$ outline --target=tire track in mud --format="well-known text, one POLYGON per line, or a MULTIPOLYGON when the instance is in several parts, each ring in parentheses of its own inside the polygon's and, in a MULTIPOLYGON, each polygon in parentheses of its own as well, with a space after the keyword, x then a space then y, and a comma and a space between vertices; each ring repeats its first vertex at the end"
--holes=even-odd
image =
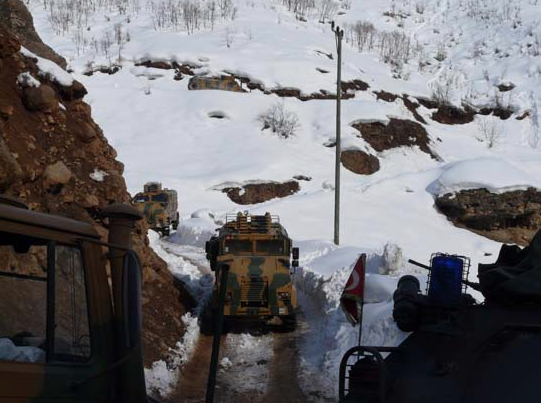
MULTIPOLYGON (((215 396, 215 403, 279 403, 283 402, 294 403, 300 403, 309 401, 302 391, 299 380, 299 364, 298 331, 289 333, 270 333, 259 336, 254 336, 245 333, 237 334, 228 334, 222 337, 220 359, 215 396)), ((212 337, 200 335, 196 349, 190 361, 180 369, 179 381, 173 393, 166 400, 171 403, 201 403, 205 401, 208 372, 212 347, 212 337)))
MULTIPOLYGON (((212 337, 208 336, 200 335, 198 341, 197 345, 191 360, 180 369, 179 380, 173 392, 168 396, 167 401, 171 403, 197 403, 205 401, 208 372, 212 348, 212 337)), ((225 335, 221 341, 222 348, 225 341, 225 335)))
POLYGON ((297 403, 308 401, 301 389, 298 376, 300 368, 299 363, 298 331, 288 333, 275 333, 273 336, 273 346, 274 354, 272 362, 270 364, 270 377, 267 392, 261 403, 276 403, 280 402, 297 403))

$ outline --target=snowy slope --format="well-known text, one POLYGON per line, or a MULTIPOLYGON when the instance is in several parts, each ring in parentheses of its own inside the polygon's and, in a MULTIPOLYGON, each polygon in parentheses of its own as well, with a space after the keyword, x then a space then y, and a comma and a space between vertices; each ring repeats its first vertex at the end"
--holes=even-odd
MULTIPOLYGON (((304 94, 335 90, 335 58, 335 42, 328 23, 320 23, 319 8, 296 14, 280 0, 233 0, 233 9, 189 34, 181 23, 156 29, 157 7, 179 3, 167 0, 98 0, 78 3, 94 5, 66 26, 56 20, 67 1, 28 0, 37 28, 44 41, 67 58, 74 77, 86 86, 93 114, 125 165, 125 178, 133 195, 148 181, 157 180, 178 191, 181 216, 187 220, 171 240, 198 249, 213 226, 195 210, 208 209, 218 222, 226 213, 241 210, 275 213, 301 248, 302 266, 296 277, 308 325, 313 329, 302 348, 306 373, 323 371, 323 382, 334 384, 338 360, 345 348, 356 343, 355 332, 345 321, 336 303, 351 266, 361 251, 373 257, 369 292, 375 295, 365 317, 367 342, 396 344, 403 336, 389 319, 391 293, 400 274, 413 271, 406 258, 426 261, 434 250, 471 256, 473 277, 477 263, 492 260, 500 245, 453 225, 433 208, 435 194, 480 186, 498 192, 530 186, 540 187, 541 165, 539 115, 541 92, 541 5, 535 0, 338 0, 333 15, 346 32, 343 61, 343 80, 361 79, 370 85, 370 91, 357 91, 355 98, 343 101, 342 130, 344 148, 368 151, 380 159, 381 170, 367 177, 342 169, 342 246, 337 250, 332 244, 333 213, 334 149, 323 146, 334 139, 334 101, 285 99, 259 92, 188 91, 188 77, 175 82, 174 71, 134 66, 147 59, 188 64, 198 74, 218 75, 232 72, 268 89, 297 88, 304 94), (425 119, 432 150, 441 158, 439 162, 417 148, 402 147, 377 153, 350 124, 354 122, 387 122, 392 118, 416 120, 400 99, 390 103, 377 99, 372 90, 425 98, 440 97, 455 105, 510 109, 510 119, 477 115, 471 124, 445 125, 430 119, 431 111, 422 106, 417 111, 425 119), (289 180, 298 174, 311 177, 296 195, 253 206, 238 206, 214 188, 229 182, 289 180), (257 116, 278 102, 298 115, 300 126, 295 136, 283 139, 262 128, 257 116), (379 275, 385 244, 398 244, 403 254, 402 267, 379 275), (362 26, 375 37, 373 46, 360 48, 354 28, 362 26), (114 75, 98 73, 86 77, 83 72, 116 65, 123 67, 114 75), (496 133, 494 147, 487 147, 489 133, 496 133), (220 111, 227 117, 217 120, 208 115, 220 111), (321 357, 312 346, 323 347, 327 353, 321 357)), ((209 284, 199 285, 201 274, 192 263, 181 261, 164 249, 162 253, 174 271, 195 287, 197 293, 204 295, 209 284)), ((212 1, 191 2, 205 8, 212 1)))

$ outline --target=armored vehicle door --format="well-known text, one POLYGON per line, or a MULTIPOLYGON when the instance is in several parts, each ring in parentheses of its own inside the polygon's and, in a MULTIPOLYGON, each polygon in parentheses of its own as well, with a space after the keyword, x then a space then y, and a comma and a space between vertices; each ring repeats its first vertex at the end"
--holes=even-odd
POLYGON ((103 264, 100 260, 102 253, 100 246, 84 243, 75 243, 59 231, 57 237, 47 237, 54 231, 36 231, 36 236, 27 236, 28 226, 13 225, 11 229, 0 232, 0 402, 51 402, 55 401, 78 402, 100 402, 111 401, 112 380, 110 375, 95 377, 107 367, 112 345, 110 296, 108 292, 107 280, 103 264), (103 271, 88 268, 99 268, 101 263, 103 271))

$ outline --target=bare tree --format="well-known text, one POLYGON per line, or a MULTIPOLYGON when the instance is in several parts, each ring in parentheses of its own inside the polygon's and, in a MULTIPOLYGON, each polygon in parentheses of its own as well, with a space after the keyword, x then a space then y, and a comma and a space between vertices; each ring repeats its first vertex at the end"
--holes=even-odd
POLYGON ((481 141, 485 142, 488 148, 492 148, 497 145, 501 138, 502 134, 502 128, 496 117, 489 118, 484 118, 477 121, 477 125, 481 136, 477 138, 481 141))
POLYGON ((278 102, 270 107, 269 109, 258 116, 258 121, 263 124, 263 130, 267 129, 271 129, 273 133, 280 135, 281 137, 288 138, 295 135, 296 132, 300 127, 298 116, 293 112, 285 110, 283 102, 278 102))

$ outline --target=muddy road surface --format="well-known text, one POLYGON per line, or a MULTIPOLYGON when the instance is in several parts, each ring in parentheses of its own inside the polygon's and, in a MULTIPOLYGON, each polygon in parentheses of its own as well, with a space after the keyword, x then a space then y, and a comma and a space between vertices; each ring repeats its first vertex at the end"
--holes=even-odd
MULTIPOLYGON (((285 333, 269 332, 264 334, 230 333, 222 336, 219 367, 214 401, 218 403, 279 403, 283 402, 294 403, 308 402, 307 397, 303 394, 299 381, 299 367, 298 332, 285 333)), ((201 403, 205 401, 208 372, 212 347, 212 337, 200 335, 196 349, 190 361, 182 367, 177 385, 174 391, 166 400, 170 403, 201 403)))

